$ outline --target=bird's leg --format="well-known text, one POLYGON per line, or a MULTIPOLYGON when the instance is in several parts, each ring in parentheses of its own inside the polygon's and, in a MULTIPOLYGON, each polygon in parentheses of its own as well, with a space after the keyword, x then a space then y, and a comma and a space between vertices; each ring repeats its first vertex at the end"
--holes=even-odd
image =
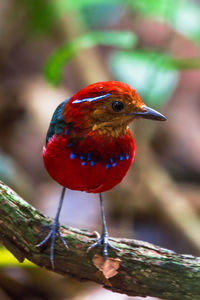
POLYGON ((66 188, 63 187, 59 203, 57 211, 56 216, 53 223, 50 231, 46 237, 38 244, 37 243, 36 247, 39 247, 46 243, 51 237, 50 252, 50 259, 52 267, 53 270, 54 268, 54 249, 56 234, 57 233, 60 239, 65 247, 68 248, 67 244, 62 235, 59 229, 59 218, 63 202, 66 188))
POLYGON ((109 242, 109 238, 107 229, 105 216, 104 209, 104 205, 103 200, 101 192, 99 195, 100 201, 101 212, 102 222, 102 233, 100 238, 93 244, 88 248, 88 252, 89 251, 93 248, 99 245, 103 245, 103 256, 105 262, 108 255, 108 247, 109 247, 117 251, 119 251, 119 249, 115 247, 109 242))

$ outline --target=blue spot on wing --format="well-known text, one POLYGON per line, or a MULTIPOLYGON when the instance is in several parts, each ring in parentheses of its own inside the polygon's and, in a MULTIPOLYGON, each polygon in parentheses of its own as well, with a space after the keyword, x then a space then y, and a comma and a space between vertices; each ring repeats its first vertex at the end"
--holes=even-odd
POLYGON ((64 133, 64 135, 68 135, 67 134, 69 130, 68 128, 64 133))
POLYGON ((120 161, 122 161, 125 157, 124 153, 123 152, 120 156, 120 161))
MULTIPOLYGON (((118 156, 111 157, 106 161, 108 162, 102 161, 100 157, 94 157, 93 153, 89 152, 83 155, 79 155, 78 156, 80 160, 81 165, 83 165, 83 166, 87 164, 88 166, 88 164, 93 167, 97 162, 103 162, 107 170, 111 169, 112 167, 116 167, 119 162, 125 160, 123 159, 127 159, 128 160, 130 156, 130 153, 128 154, 123 153, 123 152, 118 156)), ((73 154, 71 154, 73 159, 75 157, 78 155, 73 154)))
POLYGON ((75 100, 72 102, 73 104, 85 102, 92 102, 98 100, 99 100, 106 97, 110 95, 110 93, 109 93, 95 97, 91 98, 86 98, 79 100, 80 99, 75 100))
POLYGON ((77 156, 75 154, 71 152, 70 154, 70 158, 73 159, 77 156))
POLYGON ((91 159, 91 153, 88 153, 87 156, 87 161, 90 161, 91 159))
POLYGON ((111 157, 109 160, 111 164, 114 162, 114 159, 111 157))
POLYGON ((106 165, 106 169, 110 169, 111 167, 111 166, 108 162, 106 165))

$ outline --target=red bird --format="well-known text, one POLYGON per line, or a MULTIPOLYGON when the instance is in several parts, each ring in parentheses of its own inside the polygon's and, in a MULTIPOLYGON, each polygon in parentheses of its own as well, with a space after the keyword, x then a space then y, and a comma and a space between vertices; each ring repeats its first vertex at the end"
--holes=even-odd
POLYGON ((66 188, 93 193, 99 193, 100 199, 103 228, 102 235, 89 249, 101 244, 103 245, 103 252, 104 260, 106 260, 108 246, 117 250, 108 240, 108 233, 106 225, 102 196, 102 192, 112 189, 116 185, 123 179, 133 161, 135 152, 134 140, 128 127, 129 123, 138 118, 143 118, 161 121, 167 120, 164 116, 156 111, 146 106, 133 88, 126 84, 114 81, 107 81, 92 84, 84 88, 71 97, 60 104, 56 109, 53 115, 46 137, 46 146, 43 150, 43 156, 44 164, 50 176, 63 187, 58 209, 53 225, 49 233, 43 241, 36 246, 41 246, 51 237, 51 251, 50 258, 53 269, 54 267, 54 246, 56 234, 57 233, 65 247, 68 247, 60 232, 59 227, 59 217, 63 201, 66 188))

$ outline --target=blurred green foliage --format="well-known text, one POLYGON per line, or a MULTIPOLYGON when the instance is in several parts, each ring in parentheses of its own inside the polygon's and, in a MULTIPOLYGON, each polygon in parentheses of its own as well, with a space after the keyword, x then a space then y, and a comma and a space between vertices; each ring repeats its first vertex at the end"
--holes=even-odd
POLYGON ((46 34, 52 29, 55 22, 58 18, 59 16, 55 9, 55 6, 53 1, 38 0, 21 0, 21 5, 24 9, 26 13, 27 25, 27 29, 33 34, 46 34))
POLYGON ((57 8, 62 10, 69 11, 78 10, 82 9, 86 7, 93 7, 97 5, 113 4, 115 5, 124 3, 125 4, 126 4, 126 0, 125 1, 121 0, 75 0, 77 1, 71 0, 67 0, 69 1, 63 0, 57 0, 56 3, 57 8))
POLYGON ((195 2, 186 0, 128 0, 128 4, 132 9, 141 14, 147 16, 154 18, 158 20, 169 24, 173 28, 181 33, 186 36, 196 40, 196 41, 200 41, 200 7, 195 2))
POLYGON ((132 33, 127 31, 127 32, 108 31, 106 32, 92 32, 78 37, 72 41, 63 46, 59 47, 49 58, 46 64, 44 69, 45 77, 50 83, 55 85, 59 83, 61 79, 62 75, 62 70, 65 64, 77 54, 77 52, 84 48, 88 48, 93 47, 97 45, 102 45, 119 47, 124 48, 131 48, 135 45, 136 41, 136 36, 132 33))
MULTIPOLYGON (((179 32, 198 41, 200 40, 200 6, 193 1, 185 0, 75 0, 58 0, 54 1, 36 0, 20 0, 25 7, 28 15, 27 20, 33 31, 40 32, 40 31, 45 32, 50 28, 57 19, 68 12, 76 10, 83 12, 84 9, 90 8, 90 19, 93 13, 92 8, 95 12, 95 8, 97 8, 99 12, 100 20, 102 19, 103 24, 105 20, 105 15, 108 18, 112 17, 112 12, 109 8, 109 5, 113 11, 115 7, 127 9, 131 9, 135 12, 167 23, 179 32), (108 15, 106 10, 110 10, 108 15), (103 13, 100 12, 101 8, 103 13)), ((95 17, 99 16, 95 13, 95 17)))
POLYGON ((36 0, 21 0, 27 12, 27 21, 33 32, 41 33, 41 32, 45 33, 51 29, 56 20, 57 20, 64 15, 73 11, 78 11, 82 13, 83 18, 89 20, 93 19, 92 24, 94 25, 96 20, 101 28, 100 22, 104 25, 106 21, 115 16, 117 9, 124 10, 131 10, 135 13, 153 18, 159 21, 167 23, 173 28, 183 34, 197 41, 200 41, 200 8, 198 4, 191 0, 115 0, 58 0, 54 1, 36 0))
MULTIPOLYGON (((132 9, 133 11, 142 15, 148 16, 169 24, 173 28, 183 34, 195 40, 200 41, 200 8, 198 4, 191 0, 106 0, 67 0, 69 1, 61 0, 57 0, 56 3, 57 9, 61 11, 80 10, 78 11, 88 8, 92 8, 93 12, 90 9, 90 19, 95 11, 95 7, 97 7, 99 11, 99 15, 102 19, 102 23, 104 23, 106 14, 106 9, 109 9, 110 5, 113 11, 116 6, 126 9, 132 9), (100 10, 102 6, 103 12, 101 15, 100 10)), ((112 16, 111 10, 108 19, 112 16)), ((99 16, 96 13, 95 16, 99 16)))
MULTIPOLYGON (((65 65, 81 50, 99 45, 113 46, 125 49, 132 49, 136 47, 137 38, 134 33, 126 31, 95 31, 93 30, 104 28, 114 22, 120 23, 120 19, 122 15, 128 12, 131 17, 139 16, 142 18, 147 18, 159 23, 165 23, 175 31, 192 40, 197 44, 200 40, 200 6, 194 1, 190 0, 75 0, 48 0, 21 0, 27 12, 27 19, 32 29, 33 33, 50 33, 56 22, 63 17, 67 18, 68 14, 74 14, 81 18, 81 22, 85 22, 88 33, 75 38, 58 47, 49 57, 44 67, 44 75, 49 84, 56 85, 60 83, 62 78, 62 72, 65 65)), ((182 69, 198 68, 200 63, 200 59, 181 59, 172 58, 167 55, 167 49, 163 48, 162 53, 157 50, 151 51, 140 49, 136 51, 113 51, 108 62, 114 77, 118 80, 124 81, 135 87, 141 94, 146 96, 149 103, 155 106, 162 105, 170 96, 176 86, 178 79, 178 70, 182 69)))
MULTIPOLYGON (((158 22, 164 22, 182 34, 191 38, 197 41, 200 39, 200 7, 192 1, 180 0, 128 0, 124 1, 120 0, 79 0, 75 1, 71 0, 59 0, 54 3, 54 8, 57 12, 64 13, 70 13, 77 10, 85 20, 90 20, 89 25, 95 27, 94 22, 96 17, 92 19, 93 15, 98 16, 98 27, 106 23, 106 18, 112 18, 112 13, 116 12, 115 8, 123 8, 141 16, 147 17, 154 19, 158 22), (108 7, 112 9, 106 14, 108 7), (97 15, 95 9, 100 13, 97 15)), ((118 80, 124 81, 135 87, 141 94, 146 96, 149 103, 155 106, 162 105, 170 96, 176 86, 178 79, 178 72, 174 69, 184 69, 184 64, 182 64, 175 59, 170 58, 167 54, 154 51, 145 51, 142 49, 133 52, 127 51, 113 51, 109 60, 109 64, 114 77, 118 80)), ((60 83, 62 76, 62 72, 64 65, 76 55, 81 49, 101 45, 113 46, 123 48, 133 48, 136 44, 136 38, 132 32, 110 32, 93 32, 80 36, 60 47, 49 57, 44 69, 45 77, 47 81, 54 85, 60 83)), ((186 64, 185 68, 195 67, 195 63, 191 62, 186 64)))
POLYGON ((162 105, 171 95, 176 85, 178 78, 178 72, 173 69, 170 58, 166 55, 162 53, 149 51, 140 51, 142 50, 133 52, 117 51, 113 52, 109 60, 110 66, 114 76, 117 80, 125 82, 132 86, 139 92, 142 97, 149 105, 156 106, 162 105))

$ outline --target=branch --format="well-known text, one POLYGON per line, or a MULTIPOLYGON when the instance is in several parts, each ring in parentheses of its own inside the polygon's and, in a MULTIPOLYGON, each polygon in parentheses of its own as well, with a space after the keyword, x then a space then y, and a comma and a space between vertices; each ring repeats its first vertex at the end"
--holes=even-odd
MULTIPOLYGON (((68 274, 79 280, 88 280, 96 282, 113 291, 126 294, 132 296, 153 296, 165 299, 200 299, 200 258, 195 257, 188 255, 179 255, 169 250, 158 247, 148 243, 134 240, 114 238, 111 239, 114 245, 121 250, 117 253, 112 253, 112 257, 117 257, 117 259, 109 258, 102 268, 101 256, 96 255, 100 253, 100 249, 91 250, 88 254, 87 249, 89 245, 94 242, 94 233, 76 229, 66 228, 62 226, 61 231, 69 247, 69 251, 65 249, 59 239, 56 239, 55 252, 55 272, 65 275, 68 274), (114 272, 109 273, 113 267, 115 268, 114 272), (106 267, 110 270, 105 271, 106 267)), ((34 246, 47 235, 52 219, 46 217, 40 213, 16 194, 8 187, 0 182, 0 237, 3 243, 18 259, 21 263, 26 258, 39 266, 51 269, 49 257, 49 246, 40 249, 34 246)))

